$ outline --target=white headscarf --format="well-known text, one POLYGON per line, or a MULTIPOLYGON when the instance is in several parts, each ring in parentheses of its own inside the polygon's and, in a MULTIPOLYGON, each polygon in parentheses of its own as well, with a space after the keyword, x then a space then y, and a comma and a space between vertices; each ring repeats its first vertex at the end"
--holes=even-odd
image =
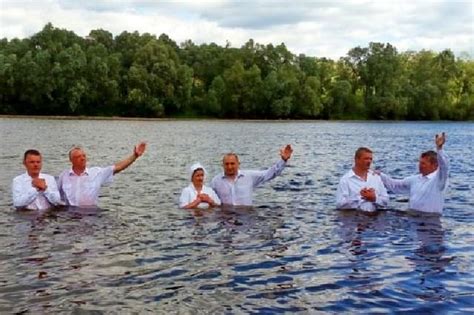
POLYGON ((205 177, 207 173, 205 168, 198 162, 197 162, 190 166, 188 173, 189 179, 191 181, 192 181, 192 177, 195 171, 199 169, 202 169, 204 173, 204 175, 205 177))

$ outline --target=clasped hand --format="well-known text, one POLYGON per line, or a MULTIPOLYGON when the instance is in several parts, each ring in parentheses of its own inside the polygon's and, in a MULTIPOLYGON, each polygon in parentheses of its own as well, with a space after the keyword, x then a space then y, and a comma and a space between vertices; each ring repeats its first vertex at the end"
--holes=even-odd
POLYGON ((201 202, 205 202, 211 204, 213 202, 211 197, 207 194, 203 193, 201 193, 197 195, 197 199, 201 200, 199 201, 201 202))
POLYGON ((363 188, 360 192, 361 197, 366 200, 368 201, 375 202, 376 198, 375 189, 373 188, 363 188))
POLYGON ((45 179, 41 178, 34 178, 32 181, 32 186, 36 188, 39 191, 45 191, 47 189, 47 185, 45 179))

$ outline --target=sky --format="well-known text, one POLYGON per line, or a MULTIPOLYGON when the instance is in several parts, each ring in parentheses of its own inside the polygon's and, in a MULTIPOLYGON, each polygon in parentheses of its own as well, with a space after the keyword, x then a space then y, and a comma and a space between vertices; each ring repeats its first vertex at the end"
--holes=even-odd
POLYGON ((213 43, 224 46, 228 43, 233 47, 240 47, 252 38, 255 43, 277 45, 284 43, 292 53, 316 57, 324 57, 336 60, 347 55, 350 49, 357 47, 368 47, 370 42, 391 43, 399 52, 429 50, 437 52, 450 48, 457 56, 474 58, 474 0, 380 0, 376 1, 362 0, 298 0, 282 1, 244 0, 240 1, 220 0, 186 0, 180 1, 132 0, 0 0, 0 38, 27 38, 38 32, 50 21, 55 27, 69 30, 84 38, 93 29, 104 29, 117 36, 124 31, 167 35, 178 44, 190 39, 194 44, 213 43))

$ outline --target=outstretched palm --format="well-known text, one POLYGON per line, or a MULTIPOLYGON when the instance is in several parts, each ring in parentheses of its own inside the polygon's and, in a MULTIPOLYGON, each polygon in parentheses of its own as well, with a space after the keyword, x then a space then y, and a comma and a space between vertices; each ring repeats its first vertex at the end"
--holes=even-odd
POLYGON ((146 143, 144 142, 143 142, 139 143, 139 144, 135 146, 134 150, 134 154, 138 157, 139 157, 144 154, 146 147, 146 143))
POLYGON ((281 158, 285 161, 286 161, 290 158, 293 151, 293 150, 290 144, 289 144, 280 150, 280 152, 281 158))
POLYGON ((444 132, 440 135, 436 134, 435 141, 436 145, 438 149, 442 149, 443 146, 446 140, 446 137, 444 132))

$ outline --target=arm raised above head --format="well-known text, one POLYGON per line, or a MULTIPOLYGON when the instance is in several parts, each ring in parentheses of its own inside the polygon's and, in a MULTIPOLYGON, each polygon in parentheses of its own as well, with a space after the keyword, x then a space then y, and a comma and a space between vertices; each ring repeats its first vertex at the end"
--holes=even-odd
POLYGON ((446 136, 444 132, 443 131, 440 135, 436 134, 435 137, 435 142, 437 151, 438 150, 442 150, 442 148, 446 141, 446 136))
POLYGON ((440 191, 445 189, 448 177, 449 169, 449 164, 447 155, 444 153, 443 146, 444 145, 446 141, 446 137, 444 132, 440 135, 436 134, 435 139, 436 147, 437 151, 438 169, 438 174, 437 174, 439 181, 439 187, 440 191))
POLYGON ((266 170, 258 171, 251 171, 247 173, 252 176, 253 187, 256 187, 275 178, 275 177, 280 175, 285 167, 287 162, 291 157, 293 150, 290 144, 289 144, 284 147, 280 149, 281 160, 278 161, 266 170))

